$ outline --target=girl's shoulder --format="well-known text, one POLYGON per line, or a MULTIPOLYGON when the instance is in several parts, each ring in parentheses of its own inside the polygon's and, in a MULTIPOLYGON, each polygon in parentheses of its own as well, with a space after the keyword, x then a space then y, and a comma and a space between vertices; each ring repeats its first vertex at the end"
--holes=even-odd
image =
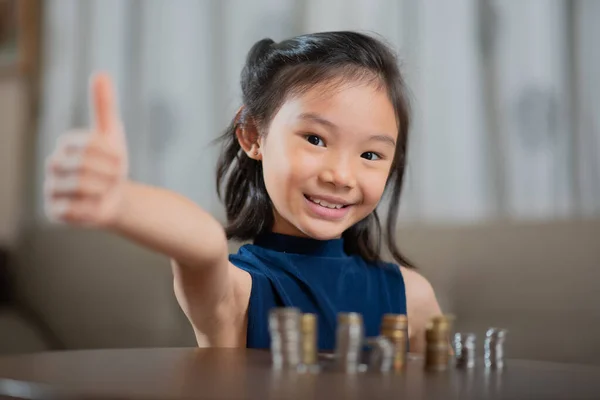
POLYGON ((439 307, 435 293, 435 292, 431 284, 425 277, 415 270, 413 269, 401 266, 397 267, 401 272, 404 279, 406 288, 407 300, 410 299, 414 307, 418 307, 418 311, 424 312, 428 310, 427 314, 430 314, 433 309, 439 312, 439 307))

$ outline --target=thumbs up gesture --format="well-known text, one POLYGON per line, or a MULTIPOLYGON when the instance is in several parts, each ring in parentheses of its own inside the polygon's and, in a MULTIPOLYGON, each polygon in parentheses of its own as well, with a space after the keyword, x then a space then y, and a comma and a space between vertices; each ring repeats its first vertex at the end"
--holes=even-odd
POLYGON ((89 130, 70 132, 61 136, 53 153, 47 160, 44 190, 46 214, 52 219, 72 224, 99 227, 106 227, 115 222, 122 207, 124 187, 127 181, 128 161, 125 138, 111 80, 106 74, 96 74, 92 79, 90 88, 93 108, 94 124, 89 130))

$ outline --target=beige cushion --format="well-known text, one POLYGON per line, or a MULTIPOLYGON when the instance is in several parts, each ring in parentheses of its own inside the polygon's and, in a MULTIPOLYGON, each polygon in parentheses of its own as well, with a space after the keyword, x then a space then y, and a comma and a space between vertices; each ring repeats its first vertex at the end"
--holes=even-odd
POLYGON ((448 311, 456 314, 456 329, 476 332, 480 351, 485 330, 492 325, 509 329, 506 345, 507 355, 515 357, 600 364, 600 292, 597 287, 600 280, 600 221, 591 221, 562 221, 542 223, 492 224, 467 227, 409 228, 401 233, 400 240, 414 259, 422 266, 422 272, 429 278, 448 311))
POLYGON ((167 346, 188 346, 196 343, 190 326, 177 304, 173 294, 171 269, 166 258, 139 247, 119 237, 93 230, 75 229, 64 226, 53 226, 31 232, 28 243, 21 257, 17 275, 20 297, 40 313, 49 326, 67 347, 75 349, 82 348, 167 346))
POLYGON ((22 315, 14 309, 9 307, 4 307, 0 309, 0 355, 16 354, 23 353, 38 352, 48 350, 50 347, 41 333, 37 326, 29 321, 22 315))

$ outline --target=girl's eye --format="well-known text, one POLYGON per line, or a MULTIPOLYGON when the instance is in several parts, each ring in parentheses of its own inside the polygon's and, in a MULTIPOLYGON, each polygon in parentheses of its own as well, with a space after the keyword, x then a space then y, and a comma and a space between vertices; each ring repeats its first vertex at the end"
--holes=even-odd
POLYGON ((381 158, 379 155, 373 152, 366 152, 362 154, 361 157, 366 159, 369 160, 376 160, 381 158))
POLYGON ((319 137, 315 135, 307 135, 306 137, 309 143, 310 143, 316 146, 320 146, 324 145, 324 144, 323 140, 319 137))

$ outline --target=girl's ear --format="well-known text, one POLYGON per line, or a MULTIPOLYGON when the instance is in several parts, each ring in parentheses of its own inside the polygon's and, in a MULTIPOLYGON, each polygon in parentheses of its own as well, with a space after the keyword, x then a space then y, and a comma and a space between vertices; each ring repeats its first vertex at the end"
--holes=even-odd
POLYGON ((236 114, 235 121, 235 133, 241 147, 250 159, 261 160, 262 156, 259 143, 260 136, 259 135, 258 129, 253 118, 249 117, 242 118, 244 109, 243 105, 236 114))

